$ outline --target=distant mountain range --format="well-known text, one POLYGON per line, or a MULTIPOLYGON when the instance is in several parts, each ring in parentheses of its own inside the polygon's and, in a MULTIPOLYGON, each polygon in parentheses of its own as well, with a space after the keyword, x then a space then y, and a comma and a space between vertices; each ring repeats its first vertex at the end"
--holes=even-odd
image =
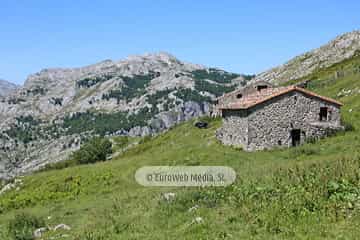
POLYGON ((9 82, 5 80, 0 79, 0 97, 4 97, 8 95, 14 91, 14 90, 18 88, 19 87, 15 84, 9 82))
POLYGON ((84 139, 91 135, 115 135, 142 136, 156 133, 169 128, 180 122, 206 114, 211 110, 211 102, 223 94, 244 85, 255 76, 231 73, 215 68, 210 68, 200 65, 184 62, 167 53, 162 52, 137 56, 131 56, 126 59, 119 61, 106 60, 96 64, 80 68, 64 69, 57 68, 51 69, 45 69, 28 77, 24 85, 5 98, 0 103, 0 158, 3 163, 3 169, 11 169, 12 174, 34 169, 52 161, 58 161, 66 158, 69 153, 78 147, 84 139))
POLYGON ((167 53, 156 53, 130 57, 120 61, 106 60, 96 64, 80 68, 65 69, 61 68, 45 69, 29 76, 22 87, 13 86, 14 91, 6 91, 0 102, 0 178, 7 177, 34 170, 48 163, 63 160, 87 138, 94 135, 116 135, 143 136, 160 132, 173 126, 178 123, 210 112, 212 102, 219 96, 254 81, 264 80, 277 84, 305 77, 317 70, 328 67, 356 55, 360 50, 360 31, 355 31, 338 37, 324 46, 294 58, 286 63, 255 76, 228 72, 220 69, 184 62, 167 53))

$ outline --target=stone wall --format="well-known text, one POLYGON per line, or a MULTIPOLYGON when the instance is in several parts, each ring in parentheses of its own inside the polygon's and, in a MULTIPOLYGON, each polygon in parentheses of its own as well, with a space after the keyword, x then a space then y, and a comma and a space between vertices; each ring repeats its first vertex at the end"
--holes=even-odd
MULTIPOLYGON (((300 142, 303 143, 306 138, 316 138, 323 137, 326 133, 325 129, 322 131, 319 122, 319 117, 320 107, 328 107, 329 112, 331 112, 328 125, 340 127, 340 110, 337 106, 314 97, 309 96, 299 92, 293 92, 280 96, 262 104, 258 105, 251 109, 248 117, 249 127, 249 140, 247 148, 249 150, 256 150, 269 149, 277 146, 279 147, 284 146, 289 147, 292 143, 290 132, 294 129, 301 129, 301 137, 300 142)), ((327 128, 324 124, 324 129, 327 128)))
POLYGON ((248 141, 248 125, 247 110, 223 110, 223 124, 221 128, 216 133, 217 137, 223 144, 227 145, 231 145, 240 146, 246 148, 248 141))
POLYGON ((340 110, 337 105, 324 101, 318 98, 309 96, 299 92, 294 91, 289 93, 272 99, 264 103, 258 105, 252 108, 247 111, 247 117, 239 117, 237 111, 224 111, 224 124, 218 134, 220 140, 227 145, 238 145, 249 151, 257 150, 270 149, 276 147, 288 147, 292 145, 291 130, 296 129, 300 129, 301 133, 300 143, 302 143, 308 138, 318 138, 326 136, 330 131, 340 129, 340 110), (327 121, 321 122, 319 120, 320 107, 327 107, 329 112, 329 116, 327 121), (247 139, 247 141, 239 141, 242 139, 247 139), (248 129, 240 131, 238 129, 248 129))

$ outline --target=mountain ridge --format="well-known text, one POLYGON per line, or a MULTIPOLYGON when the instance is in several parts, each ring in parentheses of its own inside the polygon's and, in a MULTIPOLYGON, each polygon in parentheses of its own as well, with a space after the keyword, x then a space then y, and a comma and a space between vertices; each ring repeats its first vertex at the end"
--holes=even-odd
POLYGON ((340 62, 353 56, 360 50, 360 30, 356 30, 339 35, 322 46, 306 52, 293 58, 281 65, 269 69, 256 75, 253 81, 266 81, 274 83, 283 83, 292 80, 301 78, 311 74, 313 71, 328 67, 336 63, 340 62))
POLYGON ((49 162, 58 161, 66 158, 71 151, 78 149, 81 143, 91 135, 117 135, 142 136, 157 133, 189 119, 207 114, 211 111, 211 101, 226 92, 234 90, 240 84, 244 85, 253 76, 231 73, 218 69, 181 61, 167 53, 162 52, 149 54, 130 56, 123 60, 116 61, 106 60, 80 68, 47 68, 33 74, 29 75, 23 86, 0 102, 0 116, 3 120, 0 124, 0 156, 2 160, 0 164, 0 178, 1 176, 1 165, 11 173, 17 174, 38 168, 49 162))
POLYGON ((0 97, 5 97, 10 94, 18 88, 19 86, 11 82, 1 79, 0 80, 0 97))

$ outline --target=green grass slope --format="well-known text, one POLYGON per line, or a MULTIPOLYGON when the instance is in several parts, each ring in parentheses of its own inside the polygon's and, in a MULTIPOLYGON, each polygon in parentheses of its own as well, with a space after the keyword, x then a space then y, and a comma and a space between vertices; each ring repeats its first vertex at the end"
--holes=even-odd
POLYGON ((359 134, 360 124, 360 75, 359 71, 360 57, 356 57, 312 75, 310 85, 314 91, 338 99, 344 103, 342 114, 346 122, 350 122, 355 129, 320 141, 295 148, 248 153, 237 149, 223 146, 216 141, 214 131, 221 126, 221 119, 210 120, 210 128, 201 130, 194 127, 192 121, 182 124, 152 139, 147 138, 110 161, 100 163, 38 173, 23 178, 24 183, 19 189, 8 192, 0 196, 0 239, 12 239, 8 232, 8 223, 18 213, 30 213, 44 220, 49 227, 63 222, 71 227, 71 231, 48 231, 42 239, 57 238, 94 240, 109 239, 357 239, 360 233, 360 138, 359 134), (139 186, 135 181, 134 174, 137 168, 149 165, 223 165, 233 167, 238 175, 235 185, 224 188, 160 188, 139 186), (167 202, 162 199, 162 193, 173 192, 177 194, 174 201, 167 202), (195 222, 200 217, 203 221, 195 222), (188 210, 195 206, 194 211, 188 210))

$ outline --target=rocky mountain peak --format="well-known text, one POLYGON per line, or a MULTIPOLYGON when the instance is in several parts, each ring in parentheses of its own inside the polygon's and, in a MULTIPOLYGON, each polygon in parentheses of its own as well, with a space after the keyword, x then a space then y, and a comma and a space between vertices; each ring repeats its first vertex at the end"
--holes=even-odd
POLYGON ((169 63, 174 62, 179 62, 179 60, 174 56, 169 53, 165 52, 158 52, 154 53, 146 53, 142 55, 131 55, 126 58, 130 61, 142 61, 146 60, 155 61, 160 61, 169 63))
POLYGON ((29 88, 51 83, 55 80, 58 82, 61 81, 74 81, 81 78, 89 77, 89 76, 116 72, 125 76, 130 76, 148 73, 153 71, 158 72, 181 71, 191 71, 199 69, 205 69, 206 67, 200 65, 183 62, 179 60, 174 56, 169 53, 163 52, 156 53, 149 53, 141 55, 129 55, 126 59, 117 61, 109 60, 105 60, 88 66, 77 68, 50 68, 44 69, 37 73, 31 75, 26 79, 24 87, 29 88))
MULTIPOLYGON (((346 48, 352 47, 357 44, 358 41, 360 41, 360 30, 354 30, 356 31, 349 32, 342 35, 337 36, 334 40, 330 41, 329 46, 343 49, 348 49, 346 48)), ((321 50, 321 47, 320 48, 321 50)))

